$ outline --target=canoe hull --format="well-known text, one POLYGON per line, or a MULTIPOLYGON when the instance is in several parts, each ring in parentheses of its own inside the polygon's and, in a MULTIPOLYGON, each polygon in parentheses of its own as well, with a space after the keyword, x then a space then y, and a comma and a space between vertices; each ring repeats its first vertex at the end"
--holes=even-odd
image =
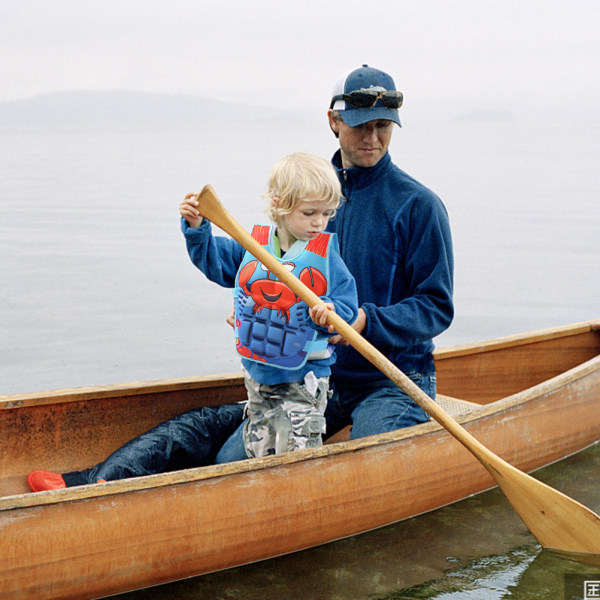
MULTIPOLYGON (((310 547, 386 525, 450 503, 493 486, 494 481, 470 453, 432 421, 413 428, 286 455, 37 494, 25 494, 0 498, 0 526, 2 545, 0 552, 0 598, 77 599, 94 598, 240 565, 310 547)), ((473 435, 494 452, 523 471, 531 471, 579 451, 600 439, 600 358, 596 357, 558 376, 457 418, 473 435)))

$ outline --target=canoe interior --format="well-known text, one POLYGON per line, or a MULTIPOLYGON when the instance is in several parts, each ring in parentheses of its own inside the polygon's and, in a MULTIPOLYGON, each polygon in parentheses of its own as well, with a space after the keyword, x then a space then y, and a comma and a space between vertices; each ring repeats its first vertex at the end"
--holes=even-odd
MULTIPOLYGON (((63 472, 91 467, 126 442, 161 422, 200 405, 215 405, 240 401, 246 397, 240 374, 225 375, 70 390, 32 394, 0 396, 0 497, 28 492, 24 476, 32 469, 41 468, 63 472)), ((436 354, 438 393, 478 404, 488 404, 534 386, 600 355, 600 321, 546 331, 532 336, 520 336, 438 350, 436 354)))
POLYGON ((442 349, 436 352, 436 362, 438 393, 481 404, 487 404, 517 393, 539 384, 600 355, 600 324, 594 323, 556 329, 530 336, 513 336, 498 340, 442 349))
POLYGON ((8 397, 11 399, 0 403, 4 408, 0 413, 0 497, 29 491, 24 477, 37 467, 62 473, 92 467, 126 442, 166 420, 201 405, 211 406, 245 400, 244 380, 237 374, 213 377, 203 377, 190 380, 175 380, 164 383, 145 383, 99 388, 86 388, 54 392, 50 394, 36 394, 8 397))

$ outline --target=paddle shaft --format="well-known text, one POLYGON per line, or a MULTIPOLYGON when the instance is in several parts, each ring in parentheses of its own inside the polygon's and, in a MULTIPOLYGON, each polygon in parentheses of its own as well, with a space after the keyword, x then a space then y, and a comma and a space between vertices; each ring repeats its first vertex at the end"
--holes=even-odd
MULTIPOLYGON (((444 411, 385 356, 333 311, 328 311, 327 318, 329 323, 360 353, 406 393, 420 406, 463 443, 471 445, 478 451, 488 451, 479 442, 444 411)), ((228 234, 260 261, 281 281, 285 284, 310 307, 324 303, 321 299, 288 270, 247 232, 225 209, 211 186, 207 185, 197 197, 200 204, 198 209, 201 214, 228 234)))
MULTIPOLYGON (((520 471, 496 455, 462 427, 386 357, 333 311, 328 311, 327 320, 353 347, 399 387, 476 457, 497 482, 517 512, 533 534, 543 546, 569 552, 600 553, 600 517, 571 498, 520 471)), ((260 261, 310 307, 324 302, 290 272, 246 231, 241 226, 230 214, 221 203, 212 187, 207 184, 197 197, 198 212, 228 234, 260 261)))

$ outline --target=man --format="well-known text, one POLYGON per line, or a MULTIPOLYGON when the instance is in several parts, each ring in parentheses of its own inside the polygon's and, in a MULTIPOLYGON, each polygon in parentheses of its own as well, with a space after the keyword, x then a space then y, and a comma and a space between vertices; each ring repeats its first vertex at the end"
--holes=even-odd
MULTIPOLYGON (((398 114, 403 98, 389 74, 364 65, 341 78, 334 90, 328 114, 330 127, 338 139, 340 147, 332 161, 338 172, 346 200, 329 227, 338 234, 342 257, 357 281, 360 314, 352 326, 385 355, 431 397, 435 397, 435 372, 432 339, 450 326, 453 315, 453 257, 449 223, 446 210, 437 196, 393 164, 388 149, 395 124, 401 126, 398 114)), ((352 348, 344 347, 338 350, 338 359, 333 372, 336 393, 330 402, 327 417, 327 435, 352 422, 352 438, 388 431, 425 421, 429 417, 406 394, 352 348)))
MULTIPOLYGON (((448 217, 444 206, 436 195, 393 164, 388 149, 395 124, 400 126, 398 111, 402 103, 402 96, 391 77, 382 71, 364 65, 342 77, 334 88, 328 113, 329 125, 339 141, 339 148, 332 160, 341 182, 345 201, 327 229, 338 234, 342 257, 356 280, 360 309, 353 327, 385 355, 431 397, 435 397, 435 374, 432 339, 448 327, 452 321, 453 254, 448 217)), ((114 479, 246 458, 242 436, 242 406, 202 408, 180 416, 131 441, 102 463, 89 470, 63 475, 35 470, 27 480, 34 491, 114 479)), ((326 409, 327 437, 352 424, 351 438, 356 438, 393 430, 426 421, 427 414, 376 368, 338 337, 338 358, 332 372, 333 394, 326 409)))
MULTIPOLYGON (((329 124, 340 145, 332 160, 340 179, 345 200, 327 229, 338 234, 342 257, 356 281, 360 309, 353 327, 385 355, 426 393, 433 398, 436 394, 432 339, 448 328, 453 316, 453 259, 450 229, 446 210, 437 196, 393 164, 388 149, 395 124, 400 126, 398 111, 403 99, 392 78, 382 71, 364 65, 343 76, 335 86, 328 113, 329 124)), ((342 339, 338 337, 333 342, 340 344, 337 361, 332 368, 333 393, 325 412, 328 438, 347 425, 352 425, 351 438, 357 438, 402 428, 429 420, 428 415, 398 387, 342 339)), ((244 459, 238 430, 225 444, 217 456, 217 463, 244 459)))

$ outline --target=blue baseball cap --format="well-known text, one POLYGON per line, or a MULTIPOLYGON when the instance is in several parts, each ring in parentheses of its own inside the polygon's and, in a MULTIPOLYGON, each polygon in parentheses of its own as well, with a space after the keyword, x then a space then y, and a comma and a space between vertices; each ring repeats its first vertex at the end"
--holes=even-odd
POLYGON ((366 65, 344 74, 334 86, 330 108, 339 111, 341 118, 347 125, 354 127, 375 120, 389 120, 401 126, 397 110, 401 106, 403 99, 402 93, 397 91, 394 81, 390 75, 378 69, 366 65))

